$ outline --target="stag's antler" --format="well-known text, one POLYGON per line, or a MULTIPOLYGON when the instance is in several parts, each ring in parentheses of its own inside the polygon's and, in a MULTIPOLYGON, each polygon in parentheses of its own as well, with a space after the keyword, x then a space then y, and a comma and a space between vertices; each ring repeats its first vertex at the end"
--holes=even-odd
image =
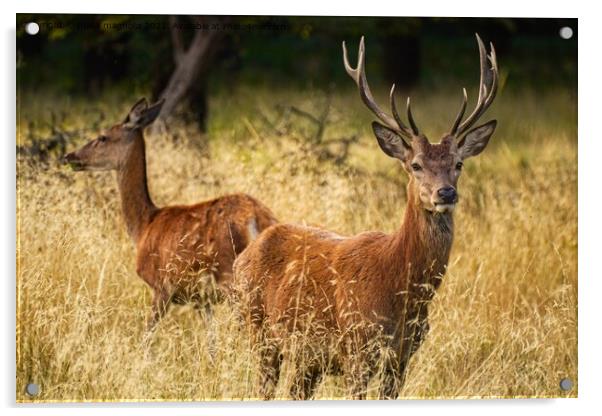
POLYGON ((484 45, 478 34, 475 33, 479 49, 480 59, 480 74, 479 93, 477 103, 472 113, 462 122, 463 117, 467 106, 467 96, 466 89, 463 89, 463 101, 461 107, 450 132, 451 135, 458 137, 472 127, 476 122, 484 113, 488 109, 496 95, 498 84, 498 69, 495 50, 492 43, 490 43, 491 54, 488 56, 484 45), (486 64, 489 59, 491 67, 486 64))
POLYGON ((375 101, 368 84, 365 72, 365 54, 364 37, 362 36, 360 41, 358 55, 358 63, 355 69, 350 66, 345 42, 342 43, 344 65, 347 72, 358 86, 361 98, 365 105, 388 127, 409 138, 420 134, 419 130, 414 121, 411 111, 410 99, 408 97, 407 106, 407 114, 411 129, 406 126, 401 119, 397 111, 394 98, 395 84, 393 84, 390 93, 390 103, 393 117, 382 110, 375 101))

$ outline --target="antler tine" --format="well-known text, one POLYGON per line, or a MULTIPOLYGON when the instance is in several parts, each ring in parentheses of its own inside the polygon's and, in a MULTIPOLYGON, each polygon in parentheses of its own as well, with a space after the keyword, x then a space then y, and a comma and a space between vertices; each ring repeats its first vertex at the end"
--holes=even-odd
POLYGON ((348 57, 346 45, 343 40, 342 44, 344 65, 346 70, 349 75, 355 82, 358 87, 362 101, 386 126, 406 136, 411 137, 411 132, 403 123, 399 123, 398 116, 394 115, 395 119, 379 108, 372 94, 367 81, 365 73, 365 51, 364 38, 362 35, 360 42, 358 53, 358 63, 356 68, 351 67, 348 57))
POLYGON ((487 70, 487 55, 485 47, 479 35, 476 34, 477 43, 478 43, 480 63, 480 73, 479 90, 477 102, 475 108, 465 121, 460 124, 458 133, 461 133, 465 128, 469 127, 469 122, 470 124, 480 110, 483 103, 484 96, 486 87, 485 82, 487 70))
POLYGON ((405 124, 399 115, 397 109, 394 95, 395 89, 395 84, 393 84, 391 89, 389 99, 390 97, 390 104, 392 111, 393 116, 399 127, 405 131, 409 131, 409 129, 405 124))
POLYGON ((351 66, 348 60, 348 55, 345 41, 342 42, 343 54, 344 66, 347 72, 352 79, 359 85, 358 71, 363 57, 363 47, 362 49, 363 42, 363 38, 362 36, 360 43, 358 55, 358 68, 354 69, 351 66))
POLYGON ((463 88, 463 101, 460 109, 457 115, 451 130, 450 133, 451 135, 455 135, 461 122, 465 112, 467 105, 467 92, 465 88, 463 88))
POLYGON ((490 86, 485 90, 489 89, 489 93, 486 98, 480 109, 479 113, 475 116, 475 122, 485 112, 492 102, 496 95, 498 87, 498 73, 497 60, 495 50, 492 43, 490 43, 490 47, 491 51, 487 59, 488 59, 491 64, 491 67, 488 72, 490 82, 486 83, 490 86))
POLYGON ((412 131, 414 135, 419 135, 420 133, 418 128, 414 120, 411 110, 411 101, 409 96, 407 99, 407 115, 412 131))
POLYGON ((490 53, 489 60, 491 63, 491 70, 492 82, 490 94, 486 102, 485 106, 488 107, 496 95, 498 86, 498 70, 497 59, 495 49, 492 43, 490 41, 490 48, 491 52, 490 53))
MULTIPOLYGON (((468 116, 464 122, 456 126, 457 118, 451 133, 457 136, 468 130, 480 117, 488 108, 491 104, 497 92, 498 82, 498 71, 496 54, 492 43, 490 43, 491 53, 488 57, 484 44, 477 33, 476 37, 479 49, 480 61, 480 72, 479 93, 476 106, 472 113, 468 116), (491 68, 488 68, 488 61, 491 61, 491 68)), ((463 108, 467 105, 463 102, 463 108)))

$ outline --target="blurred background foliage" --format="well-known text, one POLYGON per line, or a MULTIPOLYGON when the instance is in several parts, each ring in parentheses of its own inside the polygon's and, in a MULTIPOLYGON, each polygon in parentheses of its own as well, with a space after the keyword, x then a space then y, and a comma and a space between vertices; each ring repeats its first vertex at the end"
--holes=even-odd
POLYGON ((547 88, 553 85, 577 87, 577 19, 346 17, 306 17, 206 16, 207 28, 198 27, 187 15, 170 20, 169 16, 121 15, 46 15, 18 14, 17 19, 17 70, 19 89, 52 89, 61 93, 79 95, 97 94, 103 89, 114 87, 126 92, 151 91, 156 98, 161 94, 176 66, 171 32, 175 23, 185 42, 189 42, 197 30, 218 31, 197 82, 207 87, 191 91, 190 95, 204 95, 213 91, 234 88, 238 85, 291 86, 306 88, 330 86, 352 86, 342 66, 340 41, 347 40, 354 61, 359 37, 365 34, 367 42, 367 71, 373 84, 396 82, 402 89, 459 87, 478 77, 478 60, 474 33, 478 32, 484 40, 495 43, 501 65, 502 75, 511 88, 547 88), (40 24, 40 31, 35 37, 24 33, 25 23, 34 21, 40 24), (565 26, 573 28, 574 36, 568 40, 559 37, 559 29, 565 26))

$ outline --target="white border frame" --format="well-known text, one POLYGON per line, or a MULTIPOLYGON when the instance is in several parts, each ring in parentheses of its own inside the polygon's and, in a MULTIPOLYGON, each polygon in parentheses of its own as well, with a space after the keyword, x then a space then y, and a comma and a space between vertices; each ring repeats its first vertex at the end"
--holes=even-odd
POLYGON ((598 97, 602 96, 599 85, 602 66, 600 61, 601 17, 593 1, 588 4, 557 1, 533 2, 510 0, 499 2, 471 2, 467 0, 415 2, 373 0, 366 2, 326 2, 322 0, 307 0, 290 4, 276 0, 269 1, 257 0, 249 2, 224 0, 210 3, 173 0, 158 3, 105 0, 97 4, 64 0, 41 1, 21 0, 17 5, 2 3, 2 38, 4 65, 0 66, 2 87, 6 94, 2 101, 0 114, 6 135, 1 141, 0 185, 3 198, 0 228, 2 234, 0 253, 5 272, 2 278, 2 307, 0 356, 4 364, 0 384, 1 405, 6 409, 4 414, 26 415, 49 414, 58 415, 79 414, 83 411, 98 415, 109 410, 114 416, 129 415, 135 410, 143 410, 146 415, 159 415, 177 410, 178 415, 190 415, 205 412, 228 415, 243 412, 253 415, 279 415, 283 413, 305 415, 309 412, 323 414, 339 410, 348 415, 363 415, 367 412, 390 412, 410 414, 481 415, 485 412, 489 415, 530 412, 565 415, 569 413, 588 414, 602 408, 600 344, 602 337, 600 321, 602 300, 598 299, 602 290, 602 278, 597 261, 599 237, 602 233, 599 210, 602 205, 598 174, 599 157, 602 153, 602 138, 598 136, 598 97), (158 403, 133 403, 20 405, 15 404, 15 232, 16 228, 15 161, 15 47, 15 16, 16 12, 55 13, 208 14, 305 15, 455 16, 520 17, 579 17, 579 118, 579 193, 578 198, 579 210, 579 399, 525 399, 370 402, 268 402, 158 403))

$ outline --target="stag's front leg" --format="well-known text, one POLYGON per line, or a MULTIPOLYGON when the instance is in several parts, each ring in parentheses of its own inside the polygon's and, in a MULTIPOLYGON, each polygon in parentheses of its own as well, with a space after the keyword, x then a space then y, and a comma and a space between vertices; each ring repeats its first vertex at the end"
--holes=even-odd
POLYGON ((351 396, 353 400, 365 400, 366 398, 368 385, 370 378, 370 372, 366 365, 362 365, 355 368, 350 371, 346 371, 346 383, 349 388, 351 396))
POLYGON ((316 367, 313 367, 302 370, 297 370, 293 384, 290 391, 291 398, 295 400, 308 400, 313 398, 316 389, 322 378, 322 370, 316 367))
POLYGON ((316 388, 322 378, 323 373, 323 369, 319 362, 312 357, 308 357, 302 351, 297 358, 297 360, 294 380, 290 390, 290 396, 295 400, 308 400, 312 398, 316 388))
POLYGON ((419 314, 418 319, 414 327, 413 334, 413 341, 410 353, 410 356, 414 354, 418 349, 424 341, 427 335, 430 330, 430 326, 428 320, 428 311, 425 305, 421 310, 419 314))
POLYGON ((275 391, 279 380, 281 366, 283 358, 277 343, 268 341, 261 344, 260 359, 260 393, 264 400, 270 400, 274 398, 275 391))
POLYGON ((194 306, 202 320, 204 321, 205 325, 206 336, 209 356, 211 363, 215 363, 216 347, 216 338, 214 321, 213 312, 213 308, 211 304, 207 303, 197 302, 194 306))
POLYGON ((392 354, 384 358, 384 370, 383 379, 379 391, 379 400, 393 400, 397 398, 405 376, 405 371, 401 367, 399 357, 397 354, 392 354))
POLYGON ((170 294, 165 291, 160 290, 156 290, 154 294, 153 302, 151 308, 151 313, 147 321, 146 330, 148 334, 152 333, 161 319, 166 313, 168 309, 171 302, 171 298, 170 294))
POLYGON ((364 400, 366 397, 368 384, 371 376, 371 372, 368 358, 366 353, 357 348, 352 348, 350 352, 347 353, 346 362, 344 371, 345 375, 346 384, 353 400, 364 400))
POLYGON ((413 320, 406 326, 404 339, 400 355, 395 354, 390 358, 385 361, 384 379, 379 394, 379 399, 396 399, 405 382, 408 363, 413 354, 415 353, 423 342, 430 328, 428 323, 426 307, 418 313, 418 317, 413 320))

